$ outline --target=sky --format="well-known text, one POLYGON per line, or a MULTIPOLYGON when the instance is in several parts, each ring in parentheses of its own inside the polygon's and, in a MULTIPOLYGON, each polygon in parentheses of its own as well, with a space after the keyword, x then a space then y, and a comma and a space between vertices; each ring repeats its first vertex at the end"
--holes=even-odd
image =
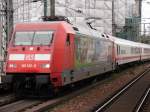
POLYGON ((142 21, 142 30, 143 32, 145 28, 146 34, 150 35, 150 24, 143 24, 144 23, 150 23, 150 5, 150 0, 143 0, 142 9, 142 19, 143 17, 142 21), (149 19, 143 19, 145 18, 149 18, 149 19))
MULTIPOLYGON (((142 18, 150 18, 150 0, 143 0, 142 9, 142 18)), ((148 22, 146 21, 150 22, 150 19, 148 19, 145 21, 142 22, 148 22)))

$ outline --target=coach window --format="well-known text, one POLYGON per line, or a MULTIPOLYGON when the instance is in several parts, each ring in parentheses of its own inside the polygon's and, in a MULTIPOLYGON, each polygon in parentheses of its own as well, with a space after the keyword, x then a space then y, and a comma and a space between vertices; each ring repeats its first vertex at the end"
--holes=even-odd
POLYGON ((70 44, 70 34, 67 34, 66 43, 68 47, 70 44))

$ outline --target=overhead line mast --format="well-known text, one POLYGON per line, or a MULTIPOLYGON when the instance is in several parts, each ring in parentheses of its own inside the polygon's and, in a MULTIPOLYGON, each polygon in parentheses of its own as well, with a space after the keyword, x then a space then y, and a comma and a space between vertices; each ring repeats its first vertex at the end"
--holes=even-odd
POLYGON ((50 16, 55 16, 55 0, 50 0, 50 16))

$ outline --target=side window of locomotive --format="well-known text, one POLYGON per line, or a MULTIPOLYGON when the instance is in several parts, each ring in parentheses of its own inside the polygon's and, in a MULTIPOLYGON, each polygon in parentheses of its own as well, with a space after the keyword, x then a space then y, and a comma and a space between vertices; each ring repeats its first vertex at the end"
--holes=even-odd
POLYGON ((54 34, 53 32, 52 37, 50 43, 51 45, 53 42, 54 38, 54 34))
POLYGON ((67 34, 66 43, 68 47, 70 44, 70 34, 67 34))

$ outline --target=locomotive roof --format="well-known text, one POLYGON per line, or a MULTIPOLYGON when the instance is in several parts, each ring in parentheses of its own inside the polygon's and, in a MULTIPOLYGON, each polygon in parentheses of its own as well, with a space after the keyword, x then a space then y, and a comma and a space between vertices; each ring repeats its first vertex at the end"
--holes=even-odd
POLYGON ((49 25, 53 25, 53 28, 57 30, 59 27, 59 26, 63 26, 63 27, 67 33, 75 34, 75 33, 72 27, 66 22, 62 21, 57 21, 59 22, 56 21, 54 22, 38 22, 26 23, 28 22, 21 23, 17 23, 15 26, 15 30, 19 30, 17 31, 22 30, 26 30, 33 29, 31 30, 37 29, 35 30, 40 29, 49 29, 49 25))
POLYGON ((140 46, 148 48, 150 48, 150 45, 142 43, 130 41, 131 40, 127 40, 119 38, 109 35, 107 35, 98 31, 92 29, 88 26, 85 24, 81 24, 83 25, 76 24, 72 25, 66 22, 62 21, 56 21, 52 22, 52 21, 50 22, 37 22, 27 23, 29 22, 23 23, 18 23, 15 25, 16 27, 15 29, 21 30, 25 28, 28 29, 28 27, 32 27, 34 25, 38 26, 43 25, 47 25, 47 28, 50 24, 54 24, 57 28, 58 25, 63 25, 63 28, 64 26, 66 32, 69 33, 75 34, 75 32, 78 33, 80 33, 84 35, 87 35, 92 38, 103 38, 108 39, 115 42, 117 44, 124 45, 133 46, 137 47, 140 46), (75 30, 73 27, 77 28, 79 30, 75 30), (25 25, 25 24, 30 24, 26 26, 25 25), (106 37, 108 36, 109 38, 106 37), (103 35, 105 36, 102 36, 103 35))
POLYGON ((78 28, 78 32, 77 30, 76 33, 80 33, 84 35, 87 35, 92 38, 106 38, 101 36, 103 35, 101 34, 104 34, 96 30, 91 29, 90 27, 85 24, 79 25, 80 24, 75 24, 72 26, 78 28))
POLYGON ((22 23, 18 23, 14 26, 17 26, 14 28, 18 30, 25 29, 29 29, 29 27, 32 27, 36 25, 37 27, 43 25, 45 25, 49 26, 51 24, 59 25, 63 25, 63 26, 67 32, 68 33, 76 34, 75 33, 75 32, 78 33, 80 33, 84 35, 87 35, 92 38, 105 38, 103 37, 102 36, 103 33, 101 33, 98 31, 92 29, 88 26, 85 24, 80 25, 78 24, 72 25, 64 21, 47 21, 45 22, 34 22, 30 23, 26 22, 22 23), (78 29, 78 31, 75 30, 74 27, 78 29), (29 24, 26 26, 24 25, 29 24))

